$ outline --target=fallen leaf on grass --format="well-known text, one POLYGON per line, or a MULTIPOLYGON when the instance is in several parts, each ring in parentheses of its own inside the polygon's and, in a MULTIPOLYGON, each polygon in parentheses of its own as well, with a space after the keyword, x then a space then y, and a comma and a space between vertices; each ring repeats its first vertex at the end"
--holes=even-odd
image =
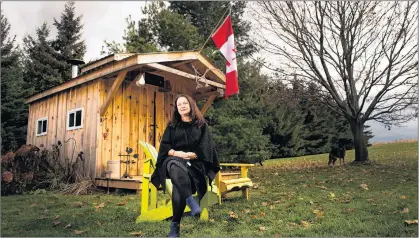
POLYGON ((32 204, 28 207, 32 207, 37 206, 37 203, 33 203, 35 204, 32 204))
POLYGON ((61 216, 59 215, 55 215, 57 216, 53 219, 57 219, 61 216))
POLYGON ((126 205, 126 202, 120 202, 116 205, 118 206, 122 206, 126 205))
POLYGON ((231 211, 228 213, 230 218, 234 219, 238 219, 238 215, 236 214, 232 211, 231 211))
POLYGON ((294 222, 288 222, 287 225, 292 226, 296 226, 298 225, 294 222))
POLYGON ((345 208, 344 211, 348 213, 354 212, 355 210, 355 208, 345 208))
POLYGON ((56 226, 62 223, 63 222, 58 221, 54 221, 53 224, 55 226, 56 226))
POLYGON ((409 211, 409 209, 408 208, 404 208, 400 213, 405 214, 403 213, 408 213, 409 211))
POLYGON ((242 213, 247 214, 251 212, 250 209, 245 209, 247 210, 242 211, 242 213))
POLYGON ((265 231, 266 230, 264 226, 260 226, 262 227, 259 227, 260 232, 261 231, 265 231))
POLYGON ((213 219, 209 219, 209 222, 214 223, 216 221, 213 219))
POLYGON ((318 218, 323 217, 324 213, 325 212, 320 212, 316 214, 317 219, 318 218))
POLYGON ((407 225, 418 224, 418 220, 405 220, 405 224, 407 225))
POLYGON ((99 205, 95 206, 93 206, 97 209, 103 208, 105 205, 104 203, 100 203, 99 205))
POLYGON ((71 228, 72 227, 72 223, 70 223, 66 225, 65 228, 71 228))
POLYGON ((254 219, 256 219, 258 217, 255 215, 250 216, 254 219))
POLYGON ((268 204, 268 202, 263 202, 262 204, 263 206, 267 206, 268 204))
POLYGON ((309 223, 306 221, 300 221, 301 226, 305 227, 305 228, 309 226, 309 223))
POLYGON ((270 207, 270 210, 272 210, 276 207, 272 205, 270 205, 269 209, 270 207))
POLYGON ((255 184, 254 184, 252 188, 254 189, 258 189, 259 187, 259 185, 255 184))
POLYGON ((401 199, 405 200, 407 198, 405 197, 407 196, 403 195, 402 194, 401 199))
POLYGON ((368 185, 366 184, 360 184, 360 187, 365 190, 368 190, 368 185))
POLYGON ((78 235, 83 233, 86 231, 78 230, 73 230, 72 233, 76 235, 78 235))
POLYGON ((330 198, 335 198, 335 194, 334 193, 330 193, 330 198))
POLYGON ((281 200, 278 200, 273 202, 274 204, 281 203, 281 200))
POLYGON ((265 212, 261 212, 260 215, 261 216, 265 216, 265 212))
POLYGON ((82 202, 75 202, 74 201, 73 206, 77 207, 81 207, 85 204, 82 202))
POLYGON ((130 232, 129 234, 135 237, 140 237, 144 235, 143 232, 139 231, 141 232, 130 232))
POLYGON ((96 224, 100 226, 104 225, 99 221, 97 221, 96 224))

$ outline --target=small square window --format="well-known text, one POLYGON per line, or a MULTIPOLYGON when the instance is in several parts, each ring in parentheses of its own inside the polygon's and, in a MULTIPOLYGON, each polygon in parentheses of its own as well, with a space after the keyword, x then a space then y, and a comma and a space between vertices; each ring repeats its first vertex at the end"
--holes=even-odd
POLYGON ((81 128, 83 127, 83 108, 77 108, 79 109, 75 109, 68 111, 67 130, 71 130, 81 128))
POLYGON ((48 119, 46 118, 40 118, 42 119, 38 119, 36 123, 36 136, 40 136, 48 134, 47 133, 47 127, 48 119))

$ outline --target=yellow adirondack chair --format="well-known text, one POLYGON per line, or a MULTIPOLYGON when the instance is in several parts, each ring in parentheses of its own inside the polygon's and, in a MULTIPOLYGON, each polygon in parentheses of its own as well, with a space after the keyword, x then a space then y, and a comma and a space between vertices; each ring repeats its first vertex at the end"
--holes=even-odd
MULTIPOLYGON (((157 188, 150 182, 151 176, 154 171, 157 160, 157 152, 155 147, 143 141, 138 142, 146 156, 144 163, 141 198, 141 214, 137 217, 136 222, 137 223, 144 221, 161 221, 171 217, 173 215, 171 199, 173 185, 169 179, 166 179, 166 193, 169 197, 165 204, 158 204, 157 197, 157 188)), ((204 197, 201 199, 200 204, 202 211, 200 219, 203 220, 208 220, 208 207, 220 202, 221 195, 217 186, 213 183, 212 188, 208 185, 208 190, 204 197)), ((191 211, 187 205, 185 212, 191 211)))

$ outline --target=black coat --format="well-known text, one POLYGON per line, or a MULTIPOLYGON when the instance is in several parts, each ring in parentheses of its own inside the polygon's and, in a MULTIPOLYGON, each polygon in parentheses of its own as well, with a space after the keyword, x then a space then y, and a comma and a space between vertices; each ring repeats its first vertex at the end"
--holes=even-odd
MULTIPOLYGON (((194 179, 203 180, 207 175, 209 184, 214 180, 216 174, 220 169, 218 156, 207 125, 206 123, 199 127, 192 122, 181 122, 176 125, 168 125, 166 128, 161 141, 155 170, 151 178, 151 182, 158 188, 161 184, 165 192, 165 179, 170 178, 167 172, 166 166, 169 160, 177 160, 177 162, 183 163, 188 170, 190 176, 194 176, 194 179), (197 159, 193 160, 185 160, 181 158, 170 156, 169 158, 168 153, 172 149, 178 151, 193 152, 197 155, 197 159), (186 166, 186 162, 190 162, 191 166, 186 166)), ((199 184, 203 186, 207 184, 201 181, 199 184)), ((192 191, 194 194, 195 190, 193 187, 192 191)), ((199 190, 206 189, 206 187, 199 190)))

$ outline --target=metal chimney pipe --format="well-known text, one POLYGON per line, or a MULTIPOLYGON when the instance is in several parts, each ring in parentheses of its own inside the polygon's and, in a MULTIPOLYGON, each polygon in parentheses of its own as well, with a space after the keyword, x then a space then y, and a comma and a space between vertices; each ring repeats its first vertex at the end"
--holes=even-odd
POLYGON ((78 66, 76 65, 72 65, 72 78, 76 78, 78 75, 78 66))

